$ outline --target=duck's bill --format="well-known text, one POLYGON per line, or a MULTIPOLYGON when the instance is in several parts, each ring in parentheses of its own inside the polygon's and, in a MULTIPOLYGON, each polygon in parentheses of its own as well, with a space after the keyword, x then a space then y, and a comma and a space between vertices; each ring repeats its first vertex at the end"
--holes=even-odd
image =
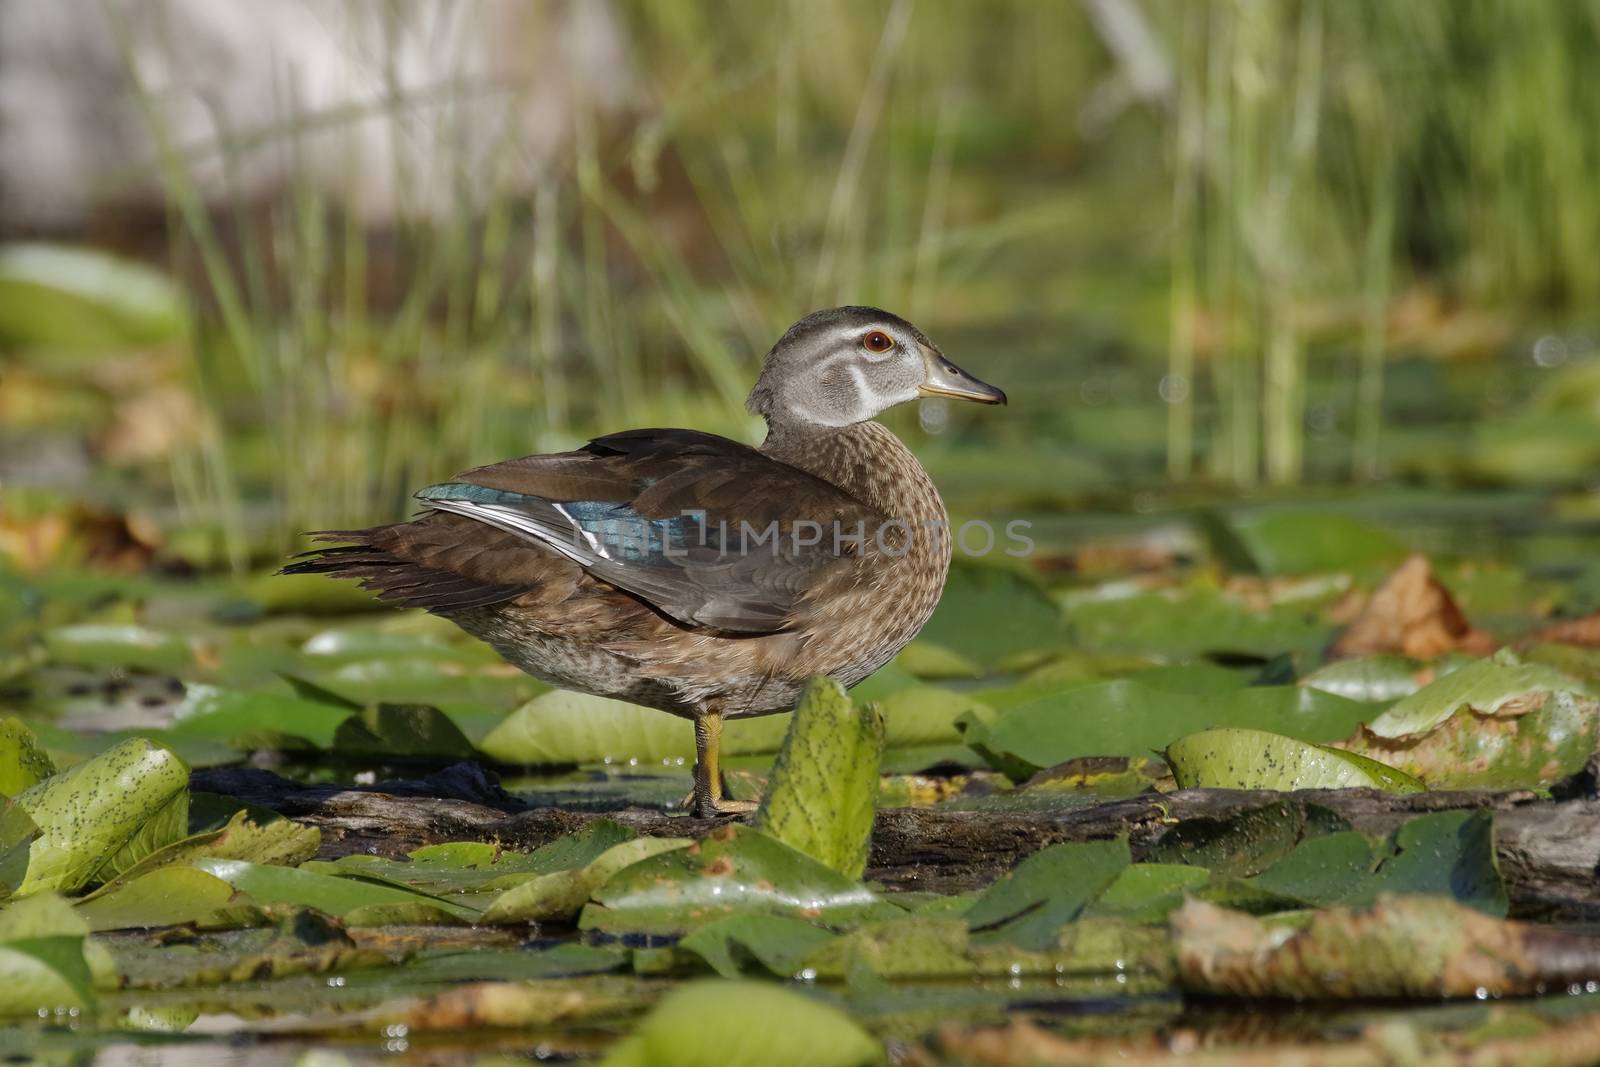
POLYGON ((988 404, 1007 404, 1007 397, 1003 391, 972 376, 940 355, 930 355, 926 361, 927 374, 918 391, 918 397, 945 397, 972 401, 988 404))

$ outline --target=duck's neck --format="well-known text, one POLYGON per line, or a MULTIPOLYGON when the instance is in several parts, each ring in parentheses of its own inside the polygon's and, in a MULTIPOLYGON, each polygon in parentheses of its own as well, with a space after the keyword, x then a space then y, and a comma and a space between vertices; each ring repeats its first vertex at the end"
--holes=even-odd
POLYGON ((766 455, 812 474, 848 492, 853 497, 893 519, 903 520, 918 530, 928 523, 947 524, 947 515, 937 489, 912 452, 893 433, 880 424, 868 421, 841 428, 795 428, 773 425, 760 450, 766 455))

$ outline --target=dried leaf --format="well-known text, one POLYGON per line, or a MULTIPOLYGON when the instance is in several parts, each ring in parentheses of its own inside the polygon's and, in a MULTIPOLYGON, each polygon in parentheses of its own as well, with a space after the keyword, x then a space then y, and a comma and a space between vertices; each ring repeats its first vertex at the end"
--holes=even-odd
POLYGON ((1493 636, 1472 626, 1447 588, 1436 578, 1426 557, 1415 553, 1389 575, 1367 602, 1365 609, 1333 644, 1330 655, 1341 658, 1380 653, 1397 653, 1427 660, 1451 651, 1462 651, 1485 656, 1495 649, 1493 636))
POLYGON ((1301 929, 1190 899, 1170 920, 1181 984, 1189 991, 1214 995, 1311 999, 1482 997, 1527 995, 1600 977, 1600 938, 1496 918, 1440 897, 1381 895, 1371 909, 1331 908, 1314 913, 1301 929))

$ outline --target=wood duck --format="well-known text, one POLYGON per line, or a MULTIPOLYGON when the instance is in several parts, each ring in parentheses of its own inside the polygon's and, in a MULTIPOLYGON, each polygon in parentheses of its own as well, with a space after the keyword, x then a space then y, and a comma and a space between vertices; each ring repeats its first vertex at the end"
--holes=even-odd
POLYGON ((770 350, 747 406, 767 422, 767 435, 760 449, 688 429, 640 429, 603 436, 572 452, 529 456, 473 469, 416 494, 428 511, 412 521, 358 530, 321 532, 316 540, 345 543, 303 554, 285 573, 317 572, 358 579, 380 597, 440 614, 494 647, 509 663, 553 685, 642 704, 694 720, 697 746, 692 807, 701 816, 749 809, 723 797, 717 755, 723 720, 790 710, 809 676, 828 675, 850 687, 880 668, 915 636, 938 603, 952 554, 945 509, 933 482, 909 450, 873 416, 917 397, 949 397, 1003 405, 1006 395, 957 368, 915 325, 875 307, 841 307, 812 313, 791 327, 770 350))

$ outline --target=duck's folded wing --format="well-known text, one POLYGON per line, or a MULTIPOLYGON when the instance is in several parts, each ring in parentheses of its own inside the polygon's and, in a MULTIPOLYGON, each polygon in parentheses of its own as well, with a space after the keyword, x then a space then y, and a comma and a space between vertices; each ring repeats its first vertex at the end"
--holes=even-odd
POLYGON ((599 438, 576 452, 526 457, 475 469, 416 494, 429 508, 471 518, 559 553, 599 578, 638 597, 681 623, 762 634, 786 628, 807 590, 867 550, 885 517, 831 484, 728 439, 688 430, 640 430, 599 438))

